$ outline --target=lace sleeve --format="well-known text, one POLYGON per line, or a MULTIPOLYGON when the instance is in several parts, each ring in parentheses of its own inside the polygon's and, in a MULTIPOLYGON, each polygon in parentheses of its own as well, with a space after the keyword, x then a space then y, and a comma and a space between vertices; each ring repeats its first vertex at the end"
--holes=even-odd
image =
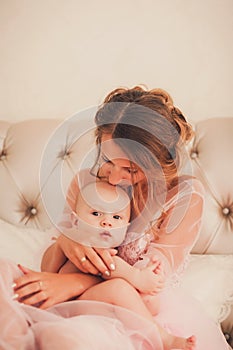
MULTIPOLYGON (((179 275, 183 270, 187 261, 190 252, 198 237, 200 231, 204 200, 204 191, 202 186, 198 180, 194 179, 190 179, 179 184, 179 191, 166 202, 165 209, 165 217, 159 229, 157 237, 150 235, 150 242, 142 254, 134 261, 134 265, 140 268, 145 266, 149 263, 152 256, 158 256, 161 261, 162 261, 166 276, 179 275)), ((130 253, 129 248, 125 247, 124 249, 128 256, 130 253)), ((133 245, 137 244, 136 240, 133 245)), ((134 251, 137 250, 134 246, 134 251)))

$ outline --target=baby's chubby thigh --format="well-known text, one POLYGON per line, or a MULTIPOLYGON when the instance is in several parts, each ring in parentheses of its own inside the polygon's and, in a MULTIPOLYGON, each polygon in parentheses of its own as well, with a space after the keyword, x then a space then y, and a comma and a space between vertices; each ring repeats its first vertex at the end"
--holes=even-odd
POLYGON ((161 310, 160 303, 160 295, 159 293, 155 294, 146 294, 140 293, 140 295, 144 303, 150 312, 153 316, 157 315, 160 311, 161 310))
POLYGON ((86 291, 79 297, 76 299, 83 300, 91 300, 107 302, 113 304, 117 304, 123 306, 122 302, 123 304, 127 302, 125 298, 122 297, 125 296, 125 297, 129 294, 130 290, 132 287, 124 280, 120 278, 113 278, 115 279, 106 280, 99 283, 93 286, 86 291))

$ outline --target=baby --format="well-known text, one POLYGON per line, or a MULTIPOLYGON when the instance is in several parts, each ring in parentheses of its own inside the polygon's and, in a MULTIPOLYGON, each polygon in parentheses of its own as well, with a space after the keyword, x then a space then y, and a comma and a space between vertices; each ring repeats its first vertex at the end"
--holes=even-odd
MULTIPOLYGON (((106 182, 101 181, 90 183, 85 186, 79 193, 76 206, 76 212, 70 213, 70 227, 63 233, 73 240, 84 245, 92 246, 102 248, 118 247, 124 240, 130 219, 130 199, 124 189, 118 186, 113 186, 106 182)), ((161 335, 164 349, 167 350, 175 348, 179 349, 194 350, 196 341, 194 336, 187 338, 177 337, 168 333, 156 323, 143 298, 148 293, 157 293, 162 289, 164 278, 162 269, 159 261, 152 261, 150 265, 141 270, 135 267, 130 265, 118 256, 114 256, 115 270, 111 272, 111 276, 101 276, 100 282, 87 290, 81 295, 76 298, 79 300, 93 300, 105 302, 123 307, 136 313, 154 323, 161 335)), ((56 265, 60 268, 53 272, 65 273, 71 273, 79 271, 70 260, 64 260, 64 255, 59 264, 60 257, 57 257, 56 265)), ((85 256, 82 260, 83 264, 86 260, 85 256)))
POLYGON ((90 183, 84 187, 77 198, 76 211, 71 213, 71 228, 66 230, 64 234, 73 240, 83 245, 99 248, 111 248, 119 246, 124 241, 130 218, 130 200, 127 193, 120 186, 113 186, 105 182, 96 182, 94 183, 90 183))

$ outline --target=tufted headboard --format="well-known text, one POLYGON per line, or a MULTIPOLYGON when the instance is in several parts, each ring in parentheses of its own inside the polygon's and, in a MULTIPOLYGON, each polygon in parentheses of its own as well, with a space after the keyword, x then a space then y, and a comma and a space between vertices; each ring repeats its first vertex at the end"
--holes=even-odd
MULTIPOLYGON (((51 226, 51 220, 57 219, 48 214, 48 206, 52 207, 58 201, 59 197, 55 188, 53 189, 54 175, 57 170, 62 171, 63 185, 64 192, 87 150, 93 148, 94 140, 92 121, 86 128, 84 119, 76 120, 74 125, 58 120, 30 120, 14 123, 9 123, 5 121, 0 121, 0 186, 1 190, 0 213, 1 218, 11 223, 43 229, 51 226), (80 137, 74 139, 74 128, 80 130, 80 137), (50 166, 46 164, 45 155, 49 157, 50 166), (52 203, 48 204, 47 196, 52 197, 52 203), (50 192, 48 195, 48 184, 50 184, 50 192), (55 140, 51 148, 51 139, 55 140), (45 173, 44 168, 50 167, 45 173)), ((233 118, 216 118, 201 121, 195 124, 196 136, 189 149, 194 174, 203 182, 206 192, 206 200, 204 220, 200 237, 193 250, 194 253, 217 253, 226 254, 233 253, 233 183, 232 179, 233 169, 233 118)), ((53 216, 59 215, 59 209, 53 216)))
POLYGON ((216 118, 200 121, 195 126, 196 136, 190 148, 190 155, 193 166, 193 173, 201 180, 204 185, 206 193, 205 200, 205 211, 202 229, 199 240, 193 250, 196 253, 204 253, 215 254, 213 253, 228 254, 233 253, 233 161, 233 118, 216 118))
MULTIPOLYGON (((66 190, 73 176, 81 168, 92 164, 95 156, 94 137, 94 123, 92 117, 85 116, 73 120, 65 121, 49 119, 39 120, 29 120, 13 123, 5 121, 0 121, 0 219, 15 226, 28 228, 29 232, 19 236, 11 226, 9 231, 15 234, 18 239, 14 252, 15 258, 19 259, 19 255, 15 254, 23 236, 25 241, 32 230, 39 229, 35 234, 43 235, 48 233, 41 231, 51 227, 53 223, 57 222, 63 208, 66 190)), ((229 343, 233 344, 233 310, 229 313, 232 302, 225 294, 224 277, 231 275, 233 263, 232 258, 228 267, 227 274, 222 275, 222 269, 226 267, 224 256, 230 257, 233 253, 233 130, 233 118, 217 118, 203 120, 195 124, 196 135, 194 140, 188 147, 188 152, 190 156, 191 172, 201 180, 206 190, 206 200, 203 224, 201 234, 192 252, 195 258, 196 255, 202 259, 190 267, 195 270, 195 274, 190 270, 186 283, 192 292, 198 286, 203 290, 195 290, 196 295, 201 294, 206 305, 210 299, 208 294, 206 298, 206 284, 214 301, 209 308, 219 321, 223 321, 222 326, 229 339, 229 343), (218 273, 218 285, 222 284, 221 293, 216 290, 216 273, 218 273), (217 256, 221 259, 207 260, 208 254, 217 256), (215 303, 216 299, 219 305, 218 312, 216 312, 215 303), (215 288, 215 294, 221 294, 221 299, 211 291, 215 288), (211 282, 206 281, 209 277, 211 282)), ((34 245, 28 243, 32 253, 34 245)), ((5 227, 3 223, 3 237, 5 237, 5 227)), ((2 251, 5 249, 3 244, 2 251)))
POLYGON ((87 125, 84 129, 84 124, 82 120, 75 123, 58 120, 28 120, 16 123, 9 123, 4 121, 0 121, 0 186, 1 190, 0 213, 1 218, 13 224, 42 229, 50 228, 52 224, 57 219, 53 217, 53 209, 57 208, 54 215, 59 216, 64 203, 66 189, 76 171, 85 155, 94 145, 94 139, 93 128, 87 125), (55 179, 56 175, 60 176, 60 172, 63 179, 62 189, 63 193, 58 193, 55 187, 56 180, 55 179), (75 136, 75 128, 81 129, 77 136, 75 136))

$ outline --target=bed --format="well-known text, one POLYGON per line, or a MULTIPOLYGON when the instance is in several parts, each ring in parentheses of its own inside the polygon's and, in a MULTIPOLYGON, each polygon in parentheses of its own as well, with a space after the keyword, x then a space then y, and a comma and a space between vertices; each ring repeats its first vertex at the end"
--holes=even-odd
MULTIPOLYGON (((40 270, 40 261, 42 252, 52 241, 51 227, 61 214, 64 202, 66 189, 74 173, 81 167, 89 166, 95 157, 93 111, 64 120, 44 119, 40 120, 30 119, 17 122, 0 121, 0 187, 1 191, 0 208, 0 258, 7 258, 36 270, 40 270), (55 190, 59 183, 61 191, 55 190)), ((233 173, 232 151, 233 147, 233 118, 215 118, 200 121, 193 123, 196 131, 196 137, 187 149, 191 164, 191 172, 201 180, 206 190, 206 201, 203 224, 200 236, 193 249, 191 257, 181 283, 194 297, 200 300, 206 310, 221 328, 229 344, 233 347, 233 183, 232 179, 233 173)))

